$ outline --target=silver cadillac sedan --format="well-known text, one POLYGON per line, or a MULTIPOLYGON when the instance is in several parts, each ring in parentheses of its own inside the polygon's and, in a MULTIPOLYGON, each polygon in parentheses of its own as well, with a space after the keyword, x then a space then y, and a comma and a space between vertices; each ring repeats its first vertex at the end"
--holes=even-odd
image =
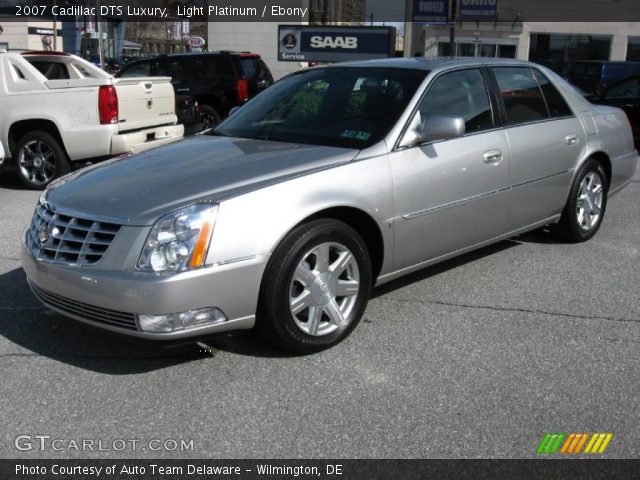
POLYGON ((363 316, 372 287, 469 251, 548 224, 566 241, 579 242, 590 239, 600 227, 609 197, 629 183, 636 169, 637 157, 628 120, 621 109, 592 105, 553 72, 532 63, 490 59, 430 60, 412 58, 348 63, 301 71, 286 77, 236 111, 213 132, 133 156, 118 158, 71 174, 52 184, 42 195, 23 238, 23 266, 34 294, 48 307, 67 316, 104 329, 152 339, 194 338, 227 331, 257 327, 270 341, 292 352, 313 352, 336 344, 349 335, 363 316))

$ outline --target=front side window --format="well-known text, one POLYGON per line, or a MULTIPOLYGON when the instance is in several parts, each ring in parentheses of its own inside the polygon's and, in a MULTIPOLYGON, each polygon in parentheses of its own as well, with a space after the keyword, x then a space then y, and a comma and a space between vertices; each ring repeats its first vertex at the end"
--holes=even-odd
POLYGON ((466 132, 471 133, 492 128, 493 120, 491 107, 484 80, 478 68, 447 73, 440 76, 432 83, 421 103, 419 109, 423 121, 429 116, 446 116, 461 117, 465 120, 466 132))
POLYGON ((572 115, 572 112, 568 105, 560 93, 556 88, 540 71, 533 69, 534 74, 545 98, 549 114, 553 118, 563 117, 572 115))
POLYGON ((269 88, 270 95, 258 95, 232 116, 228 117, 216 130, 216 134, 235 137, 250 138, 353 148, 364 148, 380 141, 397 121, 428 72, 424 70, 417 70, 394 68, 370 68, 344 67, 313 69, 294 74, 278 82, 269 88))
POLYGON ((509 125, 513 125, 542 120, 548 118, 546 105, 537 82, 533 75, 532 71, 527 67, 494 67, 492 70, 496 78, 506 110, 507 122, 509 125))

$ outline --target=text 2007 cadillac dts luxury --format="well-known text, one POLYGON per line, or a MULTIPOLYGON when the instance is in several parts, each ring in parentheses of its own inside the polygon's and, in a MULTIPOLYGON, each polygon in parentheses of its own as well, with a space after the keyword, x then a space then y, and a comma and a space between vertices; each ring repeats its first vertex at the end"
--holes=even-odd
POLYGON ((45 190, 23 239, 23 264, 32 290, 46 306, 74 319, 124 334, 161 339, 195 337, 256 326, 269 340, 292 352, 313 352, 340 342, 356 327, 365 309, 372 287, 448 258, 547 224, 567 241, 588 241, 600 227, 609 198, 627 184, 635 174, 637 158, 628 121, 622 110, 590 104, 553 72, 532 63, 490 59, 448 60, 396 59, 349 63, 305 70, 286 77, 237 110, 213 132, 137 155, 115 159, 65 176, 45 190))

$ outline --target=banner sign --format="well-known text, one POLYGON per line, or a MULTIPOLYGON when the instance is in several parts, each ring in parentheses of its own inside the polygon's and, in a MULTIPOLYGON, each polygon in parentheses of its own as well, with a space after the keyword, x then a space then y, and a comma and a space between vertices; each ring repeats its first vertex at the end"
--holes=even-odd
POLYGON ((278 25, 278 61, 313 62, 333 62, 374 59, 394 56, 396 32, 394 27, 344 27, 305 25, 278 25))
POLYGON ((494 20, 497 15, 497 0, 459 0, 459 20, 494 20))
POLYGON ((445 24, 449 21, 449 0, 413 0, 413 12, 412 21, 416 23, 445 24))

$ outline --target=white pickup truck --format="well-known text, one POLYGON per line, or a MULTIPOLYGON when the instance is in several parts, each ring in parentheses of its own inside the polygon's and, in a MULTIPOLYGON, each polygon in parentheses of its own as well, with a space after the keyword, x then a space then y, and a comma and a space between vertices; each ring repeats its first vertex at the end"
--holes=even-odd
POLYGON ((130 78, 116 78, 77 56, 58 52, 9 52, 0 50, 0 144, 4 145, 4 157, 13 159, 19 179, 28 187, 40 189, 70 170, 70 162, 107 157, 130 152, 137 152, 177 140, 183 137, 183 126, 177 124, 174 90, 168 77, 130 78))

